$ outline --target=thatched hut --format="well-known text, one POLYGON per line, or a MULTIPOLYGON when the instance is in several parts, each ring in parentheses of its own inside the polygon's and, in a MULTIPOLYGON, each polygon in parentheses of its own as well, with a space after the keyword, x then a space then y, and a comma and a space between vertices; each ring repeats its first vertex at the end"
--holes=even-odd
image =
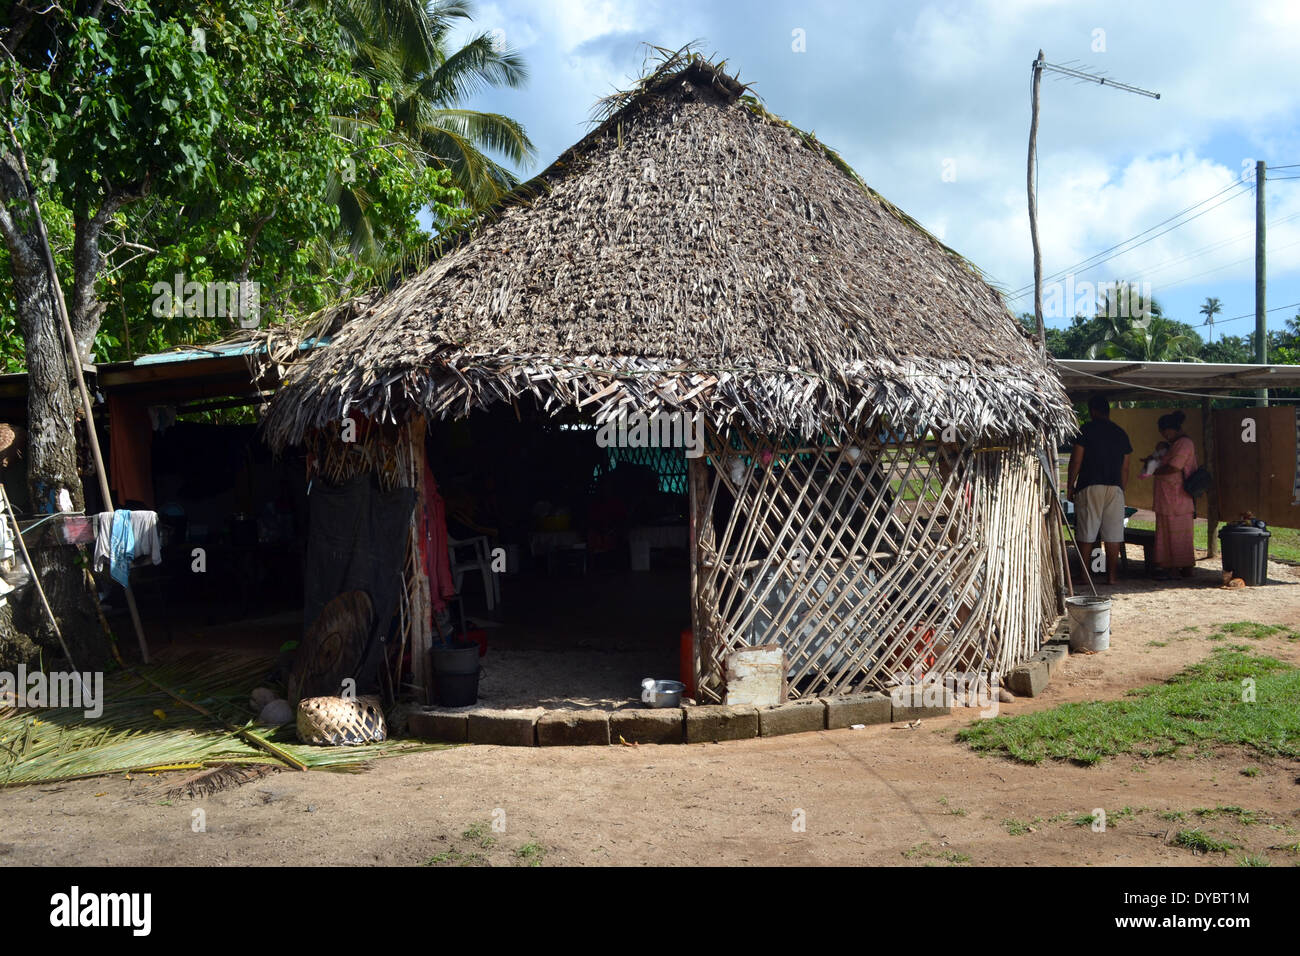
POLYGON ((630 91, 609 100, 597 127, 427 270, 363 310, 323 349, 289 370, 264 426, 274 447, 332 434, 349 415, 402 425, 468 416, 499 403, 555 414, 580 412, 597 425, 627 415, 685 414, 702 423, 705 454, 690 459, 691 601, 700 700, 724 697, 726 659, 738 647, 778 643, 785 649, 791 697, 851 693, 957 670, 1003 671, 1037 650, 1060 605, 1059 524, 1046 512, 1051 488, 1041 454, 1074 419, 1055 374, 980 272, 869 188, 831 150, 765 111, 735 77, 693 55, 673 56, 630 91))

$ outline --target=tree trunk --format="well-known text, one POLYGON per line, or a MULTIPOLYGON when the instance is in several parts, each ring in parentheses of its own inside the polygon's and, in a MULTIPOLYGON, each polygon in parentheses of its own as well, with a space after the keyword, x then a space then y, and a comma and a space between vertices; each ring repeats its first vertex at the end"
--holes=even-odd
MULTIPOLYGON (((77 464, 77 433, 85 425, 78 420, 63 333, 55 302, 54 290, 40 250, 40 240, 28 218, 9 205, 14 214, 4 237, 10 252, 17 314, 24 336, 28 378, 28 443, 26 457, 31 507, 35 513, 57 513, 60 492, 66 490, 74 510, 84 510, 84 495, 77 464)), ((82 568, 85 559, 80 548, 63 544, 56 536, 47 533, 27 537, 35 574, 43 587, 78 669, 94 669, 107 658, 108 648, 99 622, 95 599, 82 568)), ((0 669, 39 658, 47 668, 64 655, 33 585, 11 593, 0 613, 0 669)))

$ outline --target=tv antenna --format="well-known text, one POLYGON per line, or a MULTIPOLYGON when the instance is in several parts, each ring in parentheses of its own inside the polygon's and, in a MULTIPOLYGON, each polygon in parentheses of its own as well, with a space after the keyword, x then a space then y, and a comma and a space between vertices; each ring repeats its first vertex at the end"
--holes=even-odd
POLYGON ((1046 353, 1045 330, 1042 307, 1042 263, 1037 224, 1036 180, 1037 156, 1037 138, 1041 79, 1045 72, 1073 78, 1080 82, 1089 82, 1126 92, 1133 93, 1159 100, 1162 94, 1116 81, 1102 74, 1081 69, 1065 64, 1048 63, 1041 48, 1031 66, 1032 73, 1031 90, 1031 123, 1028 153, 1027 186, 1030 226, 1033 251, 1035 327, 1040 349, 1046 353))

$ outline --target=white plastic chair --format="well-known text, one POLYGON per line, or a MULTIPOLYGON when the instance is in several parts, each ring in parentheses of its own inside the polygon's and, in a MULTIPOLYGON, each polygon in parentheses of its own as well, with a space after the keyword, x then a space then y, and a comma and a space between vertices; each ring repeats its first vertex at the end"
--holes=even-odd
POLYGON ((458 540, 448 537, 450 565, 454 587, 459 595, 465 571, 478 570, 482 576, 488 611, 494 610, 500 600, 499 583, 491 568, 491 560, 488 540, 486 536, 476 536, 471 538, 458 540), (457 555, 458 549, 472 549, 474 556, 472 560, 460 560, 457 555))

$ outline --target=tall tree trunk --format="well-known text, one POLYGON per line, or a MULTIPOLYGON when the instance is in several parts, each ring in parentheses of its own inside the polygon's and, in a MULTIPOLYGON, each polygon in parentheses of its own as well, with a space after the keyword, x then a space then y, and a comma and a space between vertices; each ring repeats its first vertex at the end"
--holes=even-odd
MULTIPOLYGON (((28 484, 33 512, 57 513, 60 491, 66 490, 75 510, 84 510, 84 495, 77 464, 77 434, 85 425, 79 420, 70 380, 72 374, 53 288, 30 212, 10 201, 3 223, 5 241, 10 253, 17 314, 24 336, 28 378, 28 484)), ((47 533, 28 537, 34 573, 42 585, 78 668, 92 669, 106 660, 108 649, 99 621, 93 593, 84 576, 82 552, 47 533)), ((33 585, 10 594, 0 613, 0 666, 39 658, 48 666, 63 653, 33 585)))

